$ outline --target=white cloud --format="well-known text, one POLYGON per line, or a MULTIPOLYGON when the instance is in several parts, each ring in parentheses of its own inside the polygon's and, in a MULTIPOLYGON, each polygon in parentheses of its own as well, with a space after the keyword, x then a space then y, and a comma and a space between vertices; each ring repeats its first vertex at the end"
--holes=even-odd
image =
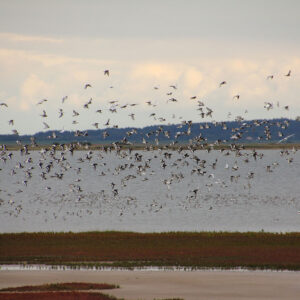
POLYGON ((33 43, 31 42, 48 43, 62 43, 63 41, 62 39, 46 37, 41 36, 23 35, 11 33, 0 33, 0 38, 1 40, 5 40, 13 42, 28 42, 33 43))
POLYGON ((19 106, 21 110, 29 110, 33 107, 32 106, 37 104, 40 100, 45 99, 52 95, 53 93, 54 87, 44 81, 35 74, 30 74, 29 76, 24 82, 21 88, 20 95, 20 101, 19 106))
POLYGON ((131 78, 138 80, 144 79, 147 80, 156 80, 154 81, 165 83, 165 84, 170 83, 176 82, 181 72, 180 71, 177 65, 173 63, 173 64, 169 63, 169 64, 157 62, 151 62, 147 63, 140 63, 136 64, 131 73, 131 78))
MULTIPOLYGON (((289 104, 291 108, 290 116, 299 115, 300 105, 298 98, 300 91, 300 56, 290 57, 287 53, 282 60, 278 60, 276 55, 267 52, 268 59, 248 57, 245 53, 238 58, 207 56, 190 57, 184 53, 172 54, 169 60, 164 59, 171 50, 167 47, 161 47, 161 56, 156 52, 153 58, 149 53, 149 40, 144 46, 140 44, 136 59, 127 60, 120 57, 110 56, 109 48, 113 46, 112 52, 121 51, 125 41, 98 41, 86 39, 84 44, 75 39, 64 39, 57 44, 76 49, 76 53, 83 52, 92 45, 94 55, 86 57, 79 57, 63 51, 57 53, 50 47, 48 53, 39 49, 33 38, 32 43, 32 49, 14 48, 0 48, 0 75, 1 87, 0 94, 5 96, 4 100, 9 100, 12 104, 10 108, 14 114, 25 112, 32 115, 32 119, 36 118, 37 108, 35 103, 44 98, 50 98, 47 107, 56 116, 63 96, 70 96, 63 107, 71 113, 73 108, 82 109, 82 105, 91 97, 94 99, 90 115, 85 112, 82 117, 81 128, 87 128, 91 123, 91 119, 98 117, 93 111, 97 108, 107 108, 109 100, 118 100, 123 104, 136 102, 141 104, 137 109, 140 114, 144 113, 147 117, 137 117, 134 124, 141 127, 148 122, 149 107, 144 104, 148 100, 158 104, 157 110, 166 115, 171 115, 173 108, 176 115, 184 114, 188 118, 195 116, 195 101, 191 101, 190 97, 196 95, 208 105, 215 108, 215 118, 226 119, 227 110, 231 110, 236 114, 248 107, 254 112, 249 117, 255 118, 257 112, 268 116, 263 107, 263 102, 270 100, 289 104), (178 103, 165 103, 169 97, 165 94, 171 90, 178 103), (110 77, 104 76, 103 71, 106 67, 112 71, 110 77), (83 88, 88 81, 93 87, 87 90, 83 88), (237 94, 241 96, 239 101, 233 101, 232 97, 237 94), (284 76, 290 68, 292 72, 292 76, 288 78, 284 76), (219 82, 227 80, 227 84, 219 89, 219 82), (269 74, 274 74, 274 80, 265 80, 269 74), (177 86, 178 90, 172 90, 169 86, 173 84, 177 86), (153 86, 159 86, 159 90, 154 90, 153 86), (107 61, 104 57, 110 57, 107 61), (148 56, 147 60, 142 58, 148 56)), ((129 118, 127 112, 118 114, 119 122, 125 125, 129 118)), ((24 123, 22 127, 32 132, 41 129, 36 127, 31 120, 29 125, 24 123)), ((16 44, 22 44, 24 39, 30 41, 30 37, 23 37, 18 36, 16 44)), ((6 124, 1 130, 7 133, 9 129, 6 124)), ((101 118, 111 117, 107 111, 101 118)), ((56 44, 54 40, 48 44, 56 44)), ((176 48, 176 43, 171 43, 176 48)), ((162 44, 167 45, 165 40, 162 44)))

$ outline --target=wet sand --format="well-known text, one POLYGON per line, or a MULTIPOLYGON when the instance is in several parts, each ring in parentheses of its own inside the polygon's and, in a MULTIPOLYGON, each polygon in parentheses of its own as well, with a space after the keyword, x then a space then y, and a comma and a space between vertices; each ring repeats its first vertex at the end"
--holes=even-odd
POLYGON ((30 285, 48 283, 77 281, 119 284, 121 289, 110 290, 106 290, 105 293, 129 300, 134 300, 141 299, 148 300, 177 297, 187 300, 214 299, 299 299, 300 291, 300 272, 274 272, 252 271, 56 271, 0 271, 0 288, 26 285, 30 285))

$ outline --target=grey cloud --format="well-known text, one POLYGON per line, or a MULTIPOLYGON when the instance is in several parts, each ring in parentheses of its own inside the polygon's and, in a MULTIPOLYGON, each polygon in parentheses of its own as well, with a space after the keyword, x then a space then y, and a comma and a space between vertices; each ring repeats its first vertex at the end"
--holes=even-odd
POLYGON ((23 34, 30 34, 56 36, 99 37, 106 38, 110 37, 123 38, 173 38, 179 37, 244 39, 244 38, 268 40, 295 41, 300 41, 299 29, 300 25, 300 2, 296 0, 281 1, 269 0, 258 0, 248 1, 232 0, 224 1, 220 0, 210 1, 169 1, 142 1, 138 0, 124 1, 57 1, 9 1, 1 1, 0 20, 0 27, 3 32, 13 32, 23 34))

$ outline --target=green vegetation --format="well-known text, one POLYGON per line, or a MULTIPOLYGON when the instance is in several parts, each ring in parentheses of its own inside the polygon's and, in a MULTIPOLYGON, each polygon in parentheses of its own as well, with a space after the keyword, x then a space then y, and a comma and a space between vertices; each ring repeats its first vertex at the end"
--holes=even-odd
POLYGON ((284 234, 259 232, 238 233, 222 232, 197 232, 142 233, 126 232, 89 232, 73 233, 34 233, 0 234, 0 264, 7 264, 13 263, 34 264, 65 265, 75 268, 79 266, 90 267, 122 267, 127 268, 151 266, 166 267, 171 266, 195 268, 233 268, 237 267, 255 269, 277 269, 300 270, 300 233, 288 233, 284 234))

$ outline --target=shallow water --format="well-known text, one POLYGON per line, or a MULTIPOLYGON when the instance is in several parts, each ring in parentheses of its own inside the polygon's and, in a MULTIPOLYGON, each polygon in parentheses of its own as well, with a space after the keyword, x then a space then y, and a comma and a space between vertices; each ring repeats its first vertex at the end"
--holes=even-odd
POLYGON ((202 271, 217 272, 257 272, 255 271, 264 272, 279 272, 300 273, 299 271, 289 270, 260 269, 249 269, 240 267, 227 269, 217 268, 193 267, 169 266, 156 266, 136 267, 132 267, 128 268, 124 267, 117 267, 95 266, 91 266, 87 267, 78 265, 72 267, 64 265, 55 265, 33 264, 4 264, 0 266, 0 271, 63 271, 129 271, 147 271, 151 272, 168 271, 181 271, 190 272, 202 270, 202 271))
MULTIPOLYGON (((136 161, 135 152, 118 156, 114 153, 105 153, 95 150, 90 156, 90 160, 85 158, 87 151, 76 151, 73 156, 66 152, 61 160, 61 153, 57 151, 54 157, 34 150, 28 155, 21 156, 19 152, 13 152, 12 158, 0 162, 0 232, 116 230, 145 232, 160 231, 200 231, 204 230, 255 231, 287 232, 300 230, 300 152, 291 151, 282 154, 279 150, 261 150, 262 158, 254 159, 251 151, 241 151, 241 157, 232 152, 227 155, 218 151, 175 152, 169 151, 172 155, 170 159, 164 155, 165 151, 139 151, 142 156, 140 161, 136 161), (52 161, 53 168, 46 174, 46 166, 52 161), (31 179, 26 173, 33 166, 31 179), (201 160, 204 166, 196 162, 195 155, 201 160), (64 174, 62 179, 58 179, 55 173, 64 174), (248 178, 249 172, 254 172, 253 178, 248 178), (197 168, 206 174, 194 172, 197 168), (39 175, 45 171, 45 180, 39 175), (166 165, 163 169, 162 159, 166 165), (96 169, 91 165, 97 163, 96 169), (39 167, 39 161, 44 165, 39 167), (270 166, 269 173, 266 166, 270 166), (22 166, 17 166, 20 161, 22 166)), ((7 158, 7 153, 1 155, 7 158)))

